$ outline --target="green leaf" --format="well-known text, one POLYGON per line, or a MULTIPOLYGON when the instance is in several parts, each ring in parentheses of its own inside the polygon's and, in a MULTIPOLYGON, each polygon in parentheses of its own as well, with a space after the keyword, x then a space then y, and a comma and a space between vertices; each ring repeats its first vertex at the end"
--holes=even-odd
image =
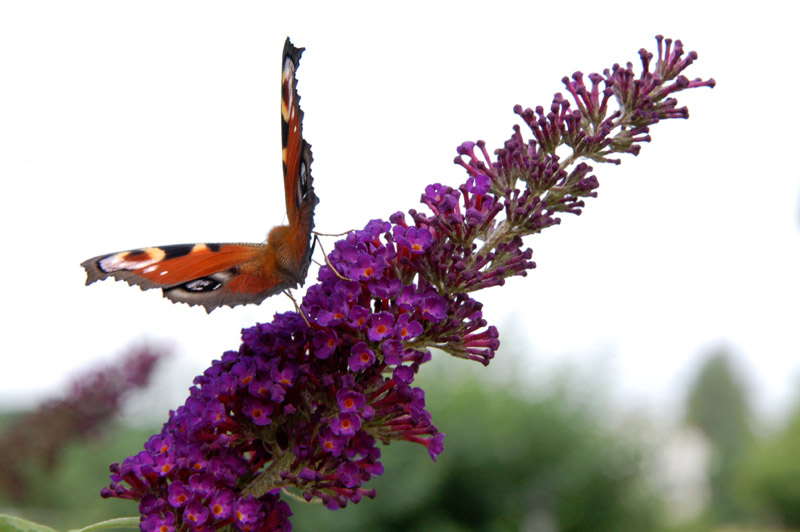
MULTIPOLYGON (((57 532, 52 528, 17 517, 3 514, 0 514, 0 532, 57 532)), ((126 518, 117 518, 93 524, 83 528, 70 531, 71 532, 93 532, 102 530, 121 529, 139 529, 139 517, 128 517, 126 518)))
POLYGON ((31 522, 21 518, 4 514, 0 514, 0 532, 55 532, 53 529, 46 526, 31 522))
MULTIPOLYGON (((116 518, 90 525, 83 528, 70 531, 71 532, 93 532, 101 530, 118 529, 134 529, 139 530, 140 518, 138 517, 126 517, 124 518, 116 518)), ((0 532, 4 532, 1 529, 0 532)))

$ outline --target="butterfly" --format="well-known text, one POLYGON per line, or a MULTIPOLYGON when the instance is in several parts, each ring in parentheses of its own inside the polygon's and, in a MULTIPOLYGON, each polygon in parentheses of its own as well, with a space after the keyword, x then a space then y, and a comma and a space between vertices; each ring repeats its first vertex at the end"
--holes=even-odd
POLYGON ((202 305, 208 313, 219 307, 258 303, 270 296, 304 283, 313 250, 311 235, 314 225, 314 209, 319 200, 315 195, 310 169, 312 158, 311 148, 302 135, 303 112, 300 108, 295 74, 304 48, 296 48, 287 37, 283 50, 281 102, 282 149, 284 187, 288 224, 271 228, 265 243, 195 243, 143 248, 102 255, 84 261, 81 265, 87 272, 86 285, 110 277, 146 289, 160 288, 167 299, 192 305, 202 305))

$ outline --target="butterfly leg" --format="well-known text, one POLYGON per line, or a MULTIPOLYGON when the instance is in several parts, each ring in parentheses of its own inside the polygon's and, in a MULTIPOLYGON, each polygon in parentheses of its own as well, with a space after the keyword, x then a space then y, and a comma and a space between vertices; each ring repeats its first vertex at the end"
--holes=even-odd
MULTIPOLYGON (((321 250, 322 250, 326 265, 332 270, 337 277, 343 280, 351 280, 338 272, 328 259, 327 254, 325 251, 319 236, 324 234, 314 232, 314 241, 315 245, 319 244, 321 250)), ((338 235, 328 235, 331 236, 340 236, 338 235)))
POLYGON ((293 303, 296 310, 300 315, 308 326, 310 329, 311 325, 308 319, 300 307, 295 299, 292 295, 290 290, 287 289, 282 291, 286 296, 290 298, 293 303))

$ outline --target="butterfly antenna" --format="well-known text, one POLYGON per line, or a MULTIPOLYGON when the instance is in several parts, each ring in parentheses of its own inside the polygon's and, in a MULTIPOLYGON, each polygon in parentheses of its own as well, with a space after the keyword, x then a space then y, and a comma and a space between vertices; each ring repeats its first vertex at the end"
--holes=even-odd
MULTIPOLYGON (((331 268, 331 269, 337 277, 343 280, 351 280, 338 272, 328 259, 327 254, 325 251, 319 236, 324 234, 314 232, 314 243, 319 245, 325 259, 326 265, 331 268)), ((342 236, 340 235, 325 235, 328 236, 342 236)))
POLYGON ((301 316, 309 328, 311 328, 311 325, 307 317, 298 304, 296 300, 291 293, 292 292, 288 289, 282 291, 286 296, 290 298, 293 303, 296 310, 301 316))

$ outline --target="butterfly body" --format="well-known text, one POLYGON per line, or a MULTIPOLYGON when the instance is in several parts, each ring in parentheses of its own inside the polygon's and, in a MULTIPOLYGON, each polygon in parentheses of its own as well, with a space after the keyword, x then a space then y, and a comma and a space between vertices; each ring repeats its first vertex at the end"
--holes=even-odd
POLYGON ((192 305, 202 305, 208 313, 219 307, 261 302, 264 298, 304 283, 313 247, 311 243, 314 209, 318 201, 314 191, 310 168, 312 157, 310 146, 302 137, 303 113, 299 106, 295 73, 303 49, 294 47, 287 37, 284 47, 281 100, 284 186, 288 224, 275 227, 269 232, 266 243, 205 243, 158 246, 101 255, 81 263, 87 273, 86 285, 110 277, 147 289, 160 288, 167 299, 192 305))

